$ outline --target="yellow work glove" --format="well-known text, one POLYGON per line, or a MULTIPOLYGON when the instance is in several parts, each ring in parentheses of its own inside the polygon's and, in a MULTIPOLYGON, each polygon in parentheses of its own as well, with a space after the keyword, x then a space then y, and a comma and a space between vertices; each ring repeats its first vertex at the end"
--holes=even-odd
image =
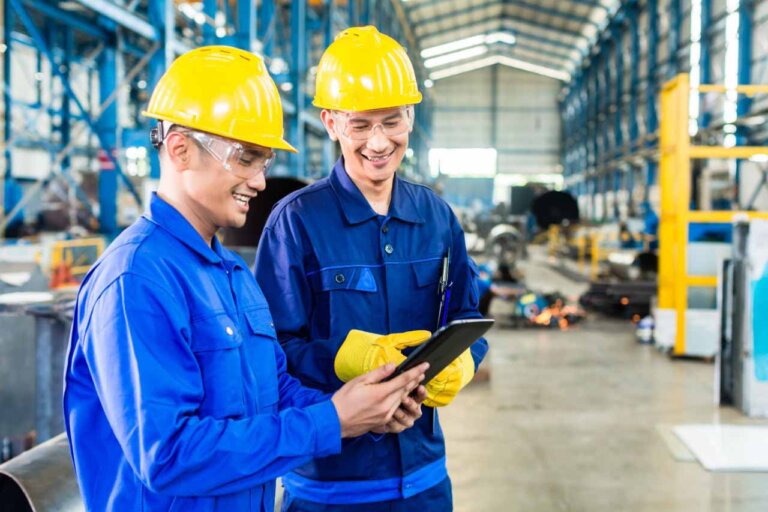
POLYGON ((468 384, 472 379, 475 372, 474 361, 469 348, 453 361, 426 385, 427 393, 427 397, 423 404, 430 407, 440 407, 445 406, 451 403, 460 390, 468 384))
POLYGON ((405 348, 419 345, 431 337, 431 332, 424 330, 417 330, 383 335, 356 330, 350 330, 345 340, 337 352, 334 363, 334 369, 336 374, 341 381, 345 382, 370 371, 389 362, 400 364, 406 357, 400 352, 405 348))

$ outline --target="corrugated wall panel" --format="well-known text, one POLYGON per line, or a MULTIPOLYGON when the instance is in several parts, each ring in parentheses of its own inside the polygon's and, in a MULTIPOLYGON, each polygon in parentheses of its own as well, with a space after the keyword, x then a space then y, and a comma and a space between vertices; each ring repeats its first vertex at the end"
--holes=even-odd
POLYGON ((496 148, 498 152, 498 173, 560 173, 560 118, 556 99, 561 87, 561 82, 552 79, 498 65, 497 69, 487 68, 437 81, 435 88, 435 110, 433 148, 496 148))

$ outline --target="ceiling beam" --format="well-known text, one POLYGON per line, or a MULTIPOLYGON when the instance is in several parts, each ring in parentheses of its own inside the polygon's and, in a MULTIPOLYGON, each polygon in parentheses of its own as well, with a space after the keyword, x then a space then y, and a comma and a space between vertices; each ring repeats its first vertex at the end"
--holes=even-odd
POLYGON ((454 33, 459 29, 465 29, 477 27, 481 25, 493 22, 497 22, 499 26, 492 30, 509 31, 517 38, 521 38, 559 48, 578 51, 580 55, 584 56, 584 51, 576 44, 552 38, 520 29, 509 23, 517 21, 505 15, 501 17, 495 16, 489 16, 458 27, 456 26, 426 34, 421 37, 421 47, 422 49, 444 43, 444 42, 426 45, 425 42, 433 38, 454 33))
MULTIPOLYGON (((580 32, 567 29, 554 25, 512 15, 503 11, 500 13, 495 13, 487 15, 481 19, 498 19, 502 18, 515 22, 527 25, 534 28, 550 31, 576 38, 582 39, 588 42, 588 38, 580 32)), ((454 14, 455 15, 433 18, 424 24, 415 24, 414 29, 422 44, 421 47, 425 47, 423 41, 431 37, 435 34, 440 34, 454 31, 479 20, 470 20, 469 23, 455 23, 445 29, 439 29, 436 31, 431 31, 422 30, 426 25, 458 17, 454 14)), ((482 7, 489 8, 488 4, 477 4, 473 9, 482 7)))

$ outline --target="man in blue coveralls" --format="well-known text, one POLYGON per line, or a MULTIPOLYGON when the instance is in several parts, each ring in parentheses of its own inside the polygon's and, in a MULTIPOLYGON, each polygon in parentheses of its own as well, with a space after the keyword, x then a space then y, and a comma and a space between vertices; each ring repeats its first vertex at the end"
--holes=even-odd
MULTIPOLYGON (((275 208, 268 221, 257 251, 255 273, 271 307, 278 338, 286 352, 289 370, 305 384, 331 393, 352 377, 388 361, 402 361, 402 349, 422 343, 438 325, 456 319, 480 318, 473 268, 467 255, 462 229, 448 205, 427 188, 401 180, 395 173, 406 151, 414 117, 414 105, 422 101, 411 62, 401 45, 371 26, 346 29, 324 53, 318 67, 314 105, 322 109, 321 118, 331 139, 339 142, 342 155, 329 176, 284 198, 275 208), (447 314, 437 320, 441 301, 447 314)), ((285 476, 284 511, 448 511, 452 509, 451 483, 446 472, 444 438, 433 407, 447 405, 461 388, 470 381, 488 346, 482 338, 427 385, 426 411, 413 428, 398 434, 382 431, 343 442, 341 454, 318 457, 285 476)))
POLYGON ((372 429, 401 431, 417 420, 426 390, 417 386, 425 367, 380 384, 394 370, 394 364, 356 379, 332 395, 304 387, 287 373, 285 356, 277 341, 267 303, 242 258, 221 246, 214 233, 221 227, 243 226, 251 199, 266 187, 264 175, 276 149, 295 151, 283 138, 282 111, 278 93, 261 60, 250 52, 219 46, 196 49, 179 58, 159 81, 145 114, 159 121, 151 136, 161 163, 161 181, 146 213, 117 238, 85 278, 77 299, 65 375, 64 414, 76 474, 88 511, 162 511, 274 511, 275 478, 314 457, 338 454, 342 439, 361 435, 372 429), (407 397, 416 388, 416 400, 407 397))

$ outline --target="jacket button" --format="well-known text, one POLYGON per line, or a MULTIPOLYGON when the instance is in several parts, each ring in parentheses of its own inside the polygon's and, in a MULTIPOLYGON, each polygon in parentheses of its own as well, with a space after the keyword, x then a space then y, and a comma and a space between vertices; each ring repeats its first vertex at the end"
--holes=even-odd
POLYGON ((335 282, 339 284, 341 284, 345 281, 345 277, 343 274, 339 273, 335 275, 335 282))
POLYGON ((394 250, 393 246, 389 243, 385 245, 384 249, 387 254, 392 254, 394 250))
POLYGON ((231 336, 235 333, 234 332, 232 328, 228 326, 227 328, 226 326, 226 333, 231 336))
POLYGON ((384 224, 382 227, 382 232, 384 233, 388 233, 389 229, 389 228, 388 224, 384 224))

